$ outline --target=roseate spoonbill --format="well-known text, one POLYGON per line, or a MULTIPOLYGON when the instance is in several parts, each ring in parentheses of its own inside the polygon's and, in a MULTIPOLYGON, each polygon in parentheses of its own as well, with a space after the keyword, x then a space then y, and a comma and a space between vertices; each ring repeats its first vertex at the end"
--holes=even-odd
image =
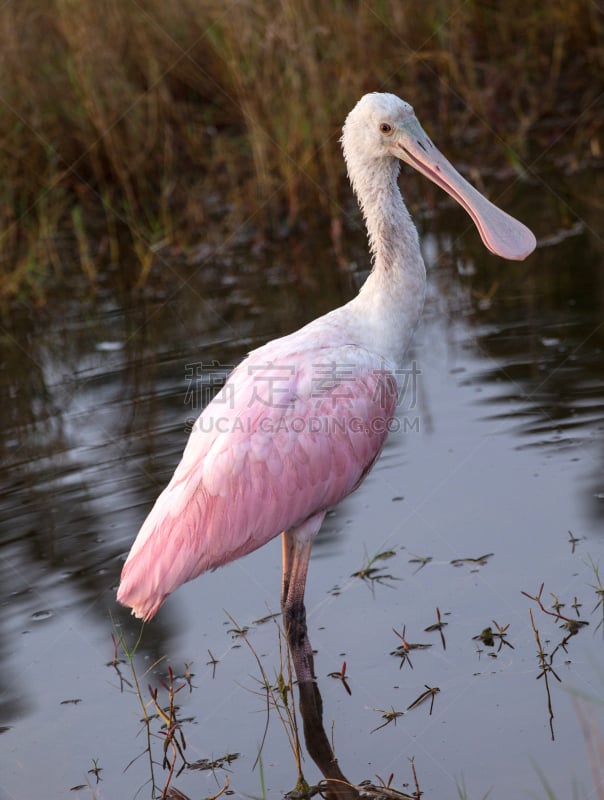
POLYGON ((158 498, 141 529, 124 564, 117 598, 137 616, 148 621, 176 588, 203 573, 249 553, 282 533, 283 563, 282 608, 285 629, 299 683, 314 679, 312 654, 306 633, 304 590, 312 543, 328 510, 360 485, 381 452, 397 402, 397 374, 423 308, 426 275, 416 230, 397 186, 400 162, 405 161, 450 194, 471 216, 488 250, 506 259, 522 260, 536 247, 532 231, 480 195, 444 158, 421 127, 411 106, 392 94, 365 94, 346 118, 341 142, 348 173, 366 222, 374 267, 356 298, 294 332, 254 350, 231 374, 224 388, 200 415, 171 481, 158 498))

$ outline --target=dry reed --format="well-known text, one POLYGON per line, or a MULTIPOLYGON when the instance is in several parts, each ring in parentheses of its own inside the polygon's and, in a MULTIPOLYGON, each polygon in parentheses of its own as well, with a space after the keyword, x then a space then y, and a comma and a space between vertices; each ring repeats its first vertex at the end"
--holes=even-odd
POLYGON ((428 129, 438 128, 439 142, 480 151, 481 138, 499 144, 488 156, 492 162, 518 164, 556 152, 556 143, 585 155, 600 156, 604 78, 604 15, 591 0, 513 0, 503 5, 470 1, 455 5, 442 0, 321 3, 317 0, 241 0, 237 2, 186 0, 171 5, 155 0, 79 2, 74 0, 21 0, 0 7, 0 253, 0 299, 42 300, 50 287, 64 283, 77 266, 87 285, 97 285, 116 264, 126 285, 144 284, 162 253, 181 251, 190 243, 227 237, 237 221, 247 220, 259 236, 298 232, 307 224, 337 224, 348 201, 338 137, 345 114, 360 95, 369 90, 390 90, 411 100, 428 129))

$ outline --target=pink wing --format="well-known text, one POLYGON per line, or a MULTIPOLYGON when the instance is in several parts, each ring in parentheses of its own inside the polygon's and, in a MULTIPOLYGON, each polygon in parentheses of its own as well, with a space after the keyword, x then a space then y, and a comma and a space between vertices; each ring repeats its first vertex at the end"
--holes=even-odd
POLYGON ((298 526, 314 513, 328 510, 357 487, 381 451, 396 404, 397 390, 393 374, 381 366, 379 358, 359 347, 348 346, 295 353, 269 361, 270 350, 263 348, 246 359, 231 375, 223 389, 198 418, 172 480, 159 497, 137 536, 122 572, 118 601, 132 607, 136 616, 149 620, 156 612, 165 598, 184 582, 257 549, 283 531, 298 526))

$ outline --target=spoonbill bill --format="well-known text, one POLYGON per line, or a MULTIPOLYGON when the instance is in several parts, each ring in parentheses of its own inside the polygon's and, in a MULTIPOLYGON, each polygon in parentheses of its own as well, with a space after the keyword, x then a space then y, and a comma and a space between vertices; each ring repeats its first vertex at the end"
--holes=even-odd
POLYGON ((393 94, 373 93, 363 96, 346 118, 341 141, 348 175, 366 221, 373 270, 355 298, 296 331, 253 350, 231 374, 222 390, 202 413, 192 431, 180 463, 143 524, 124 564, 117 599, 145 621, 153 617, 166 598, 185 582, 247 554, 282 534, 283 576, 281 600, 284 626, 299 683, 315 680, 312 653, 307 635, 304 593, 311 547, 327 512, 361 484, 382 450, 397 403, 397 378, 404 366, 404 356, 423 309, 426 275, 417 232, 396 182, 403 160, 451 195, 471 216, 487 249, 503 258, 522 261, 535 249, 532 231, 487 200, 462 177, 437 149, 420 125, 411 106, 393 94))

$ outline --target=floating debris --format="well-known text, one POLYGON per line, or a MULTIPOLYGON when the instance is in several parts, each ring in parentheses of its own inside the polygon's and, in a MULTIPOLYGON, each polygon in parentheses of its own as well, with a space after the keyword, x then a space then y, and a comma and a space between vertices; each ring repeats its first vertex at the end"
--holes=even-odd
POLYGON ((49 609, 45 609, 32 613, 30 619, 37 621, 42 621, 50 618, 54 616, 54 611, 49 609))
POLYGON ((426 690, 407 707, 406 711, 409 711, 417 707, 430 697, 431 699, 429 714, 430 716, 432 713, 435 696, 441 691, 439 687, 429 687, 428 685, 424 685, 426 690))
POLYGON ((492 558, 495 555, 492 553, 488 553, 477 558, 469 557, 453 559, 450 563, 457 568, 466 564, 473 564, 483 566, 487 563, 488 559, 492 558))
POLYGON ((437 618, 437 622, 431 625, 424 629, 424 632, 431 632, 438 631, 440 634, 443 650, 446 650, 446 644, 443 632, 443 628, 449 623, 441 621, 441 613, 439 608, 437 606, 436 610, 437 618))
POLYGON ((371 558, 366 558, 364 566, 359 570, 353 573, 351 577, 359 578, 367 582, 376 582, 388 586, 387 581, 398 581, 400 579, 390 574, 383 572, 383 568, 374 566, 377 561, 389 559, 397 555, 393 549, 380 552, 371 558))
POLYGON ((223 756, 212 760, 204 758, 192 763, 187 764, 189 770, 212 771, 218 769, 224 769, 234 761, 239 758, 240 754, 238 753, 228 753, 223 756))
POLYGON ((252 621, 252 625, 260 625, 277 618, 281 616, 280 613, 272 613, 258 619, 252 621))
POLYGON ((401 658, 399 668, 400 670, 405 662, 409 663, 410 668, 413 669, 413 666, 409 656, 409 651, 416 649, 426 649, 431 647, 431 644, 411 643, 406 641, 406 627, 404 624, 403 626, 401 634, 393 628, 392 631, 397 637, 401 639, 401 645, 389 654, 401 658))
POLYGON ((349 685, 347 681, 346 668, 346 661, 342 662, 342 667, 339 672, 335 671, 330 673, 328 673, 328 677, 339 679, 342 683, 347 693, 351 696, 352 692, 349 685))
POLYGON ((408 560, 410 564, 419 564, 418 568, 415 570, 414 575, 433 560, 433 556, 424 556, 424 557, 413 554, 414 558, 408 560))
POLYGON ((495 647, 495 639, 499 639, 499 645, 497 651, 499 654, 504 644, 514 650, 513 646, 506 638, 509 625, 501 626, 493 620, 493 624, 496 630, 494 630, 489 626, 485 628, 478 634, 471 638, 475 641, 480 641, 487 647, 495 647))
POLYGON ((373 729, 370 733, 372 733, 384 727, 392 722, 396 725, 396 719, 404 715, 405 711, 396 711, 392 706, 391 710, 375 709, 371 709, 382 714, 382 718, 387 720, 382 724, 373 729))

